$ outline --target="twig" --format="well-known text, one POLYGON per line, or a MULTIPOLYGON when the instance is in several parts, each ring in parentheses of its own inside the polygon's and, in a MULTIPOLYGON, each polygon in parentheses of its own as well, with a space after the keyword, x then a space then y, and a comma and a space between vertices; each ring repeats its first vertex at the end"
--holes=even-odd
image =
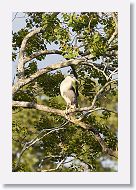
POLYGON ((94 109, 88 110, 88 108, 86 109, 87 113, 85 113, 78 119, 81 120, 85 117, 89 115, 93 112, 100 111, 100 110, 109 112, 113 113, 117 115, 119 113, 113 110, 110 110, 106 108, 102 107, 99 107, 94 109))
POLYGON ((69 123, 68 121, 66 122, 64 123, 66 124, 61 125, 61 127, 54 128, 49 131, 48 133, 44 133, 41 137, 39 137, 43 131, 40 132, 35 138, 28 142, 26 142, 23 148, 20 153, 15 167, 13 171, 16 171, 17 170, 21 160, 21 158, 25 151, 28 149, 37 142, 44 138, 46 136, 54 132, 64 129, 65 125, 69 123))
POLYGON ((89 67, 90 66, 99 72, 103 74, 106 79, 107 80, 108 80, 108 76, 106 75, 105 71, 100 69, 96 66, 95 67, 94 63, 90 62, 88 62, 89 67))
POLYGON ((14 75, 12 83, 13 86, 15 82, 15 75, 14 75))
POLYGON ((15 20, 18 13, 19 12, 16 12, 14 18, 13 17, 12 22, 15 20))
POLYGON ((115 75, 118 70, 118 68, 117 68, 112 72, 111 73, 108 78, 108 80, 113 76, 111 75, 115 75))
POLYGON ((90 108, 93 108, 95 105, 97 99, 100 94, 109 84, 114 83, 117 81, 115 80, 110 80, 112 81, 108 81, 96 94, 92 102, 92 104, 90 108))
POLYGON ((45 160, 55 158, 61 158, 63 156, 57 155, 49 155, 51 156, 46 156, 41 160, 39 164, 39 168, 43 167, 42 166, 42 164, 45 160))
POLYGON ((46 172, 57 171, 55 170, 60 169, 58 168, 62 165, 66 158, 63 159, 58 163, 56 168, 51 169, 47 170, 42 170, 42 172, 46 172))
POLYGON ((87 165, 90 170, 92 171, 93 170, 93 166, 85 161, 85 160, 75 155, 74 157, 73 155, 74 158, 87 165))

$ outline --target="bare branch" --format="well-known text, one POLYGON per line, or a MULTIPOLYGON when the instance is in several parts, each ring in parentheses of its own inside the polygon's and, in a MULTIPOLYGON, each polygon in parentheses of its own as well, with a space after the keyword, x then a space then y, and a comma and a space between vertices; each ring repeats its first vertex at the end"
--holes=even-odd
POLYGON ((76 155, 72 157, 74 157, 74 158, 87 165, 88 168, 92 171, 93 170, 93 166, 94 165, 90 164, 83 159, 79 156, 76 155))
MULTIPOLYGON (((43 30, 42 27, 38 27, 40 28, 37 28, 27 34, 24 38, 21 44, 19 55, 18 66, 17 70, 18 68, 18 77, 19 79, 23 79, 24 77, 24 64, 28 61, 29 61, 38 56, 45 54, 45 52, 38 52, 34 54, 27 58, 25 58, 24 51, 25 53, 26 46, 29 39, 36 34, 42 31, 43 30)), ((53 16, 57 16, 59 13, 59 12, 57 12, 53 14, 55 15, 53 16)))
POLYGON ((92 110, 89 111, 90 113, 93 112, 102 110, 105 111, 113 113, 117 115, 119 113, 113 110, 108 109, 103 107, 99 107, 97 108, 96 108, 92 110))
MULTIPOLYGON (((43 105, 36 104, 31 102, 17 101, 13 101, 12 104, 13 107, 21 107, 30 109, 31 108, 36 109, 40 111, 45 111, 43 112, 51 113, 59 115, 63 117, 65 117, 65 110, 61 110, 53 108, 43 105)), ((88 113, 91 113, 96 111, 103 110, 115 113, 116 115, 117 113, 116 111, 107 109, 108 108, 100 107, 92 109, 92 106, 89 107, 77 108, 77 109, 70 111, 67 113, 72 113, 79 112, 88 111, 88 113)))
POLYGON ((15 81, 15 74, 12 81, 12 85, 14 85, 15 81))
POLYGON ((62 155, 47 155, 49 156, 45 156, 40 162, 38 166, 41 170, 44 160, 45 161, 46 160, 51 160, 53 158, 54 160, 54 158, 58 159, 62 158, 62 155))
POLYGON ((33 54, 28 57, 25 57, 24 60, 25 63, 32 60, 33 59, 39 57, 37 56, 46 55, 53 54, 57 54, 61 55, 62 53, 62 51, 56 50, 41 50, 33 54))
POLYGON ((85 125, 87 124, 82 123, 77 119, 73 117, 69 117, 65 114, 65 110, 60 110, 53 108, 43 105, 41 105, 29 102, 13 101, 12 104, 13 107, 20 107, 29 108, 33 108, 37 110, 42 111, 49 113, 53 113, 57 115, 59 115, 65 118, 69 121, 77 125, 80 125, 81 123, 82 128, 87 129, 89 128, 85 125))
POLYGON ((108 109, 103 107, 93 108, 95 109, 89 109, 89 107, 83 107, 85 108, 80 108, 80 111, 88 111, 80 117, 79 120, 81 120, 86 116, 90 115, 92 112, 101 111, 105 111, 113 113, 116 115, 119 113, 113 110, 108 109))
POLYGON ((104 71, 105 70, 102 70, 98 68, 98 63, 96 66, 94 63, 88 62, 87 65, 91 66, 91 67, 101 73, 105 76, 106 80, 108 80, 108 77, 104 71))
POLYGON ((32 36, 40 32, 42 29, 40 26, 39 28, 37 28, 26 35, 23 40, 21 44, 19 55, 18 66, 18 78, 23 78, 24 76, 24 62, 25 64, 24 54, 27 42, 32 36))
POLYGON ((19 57, 23 57, 24 56, 24 52, 26 47, 27 41, 33 36, 41 31, 43 29, 40 27, 38 28, 37 28, 26 35, 23 40, 21 44, 20 53, 19 52, 19 57))
POLYGON ((64 159, 63 159, 57 164, 56 168, 51 169, 47 170, 42 170, 42 172, 47 172, 56 171, 58 168, 59 170, 59 168, 63 163, 66 159, 65 157, 64 159))
POLYGON ((12 22, 16 19, 18 12, 16 12, 14 18, 13 17, 12 22))
POLYGON ((113 71, 112 71, 108 78, 108 81, 112 76, 113 75, 117 74, 118 70, 118 68, 117 68, 113 71))
POLYGON ((12 170, 15 171, 18 169, 22 156, 26 150, 27 150, 37 142, 41 140, 48 135, 54 132, 64 129, 65 127, 69 122, 68 121, 66 122, 59 127, 54 128, 50 129, 50 130, 47 134, 46 132, 47 130, 46 129, 41 131, 35 138, 28 142, 26 142, 21 151, 18 158, 15 168, 12 170), (42 134, 43 132, 43 136, 42 134))
POLYGON ((108 85, 112 83, 116 83, 118 81, 114 80, 110 80, 112 81, 107 82, 96 94, 92 102, 92 104, 90 108, 91 108, 92 110, 95 105, 96 101, 98 97, 108 85))
POLYGON ((58 115, 63 116, 65 115, 65 111, 56 109, 43 105, 36 104, 31 102, 16 101, 13 101, 12 104, 13 107, 21 107, 28 108, 32 108, 42 111, 50 113, 53 113, 58 115))

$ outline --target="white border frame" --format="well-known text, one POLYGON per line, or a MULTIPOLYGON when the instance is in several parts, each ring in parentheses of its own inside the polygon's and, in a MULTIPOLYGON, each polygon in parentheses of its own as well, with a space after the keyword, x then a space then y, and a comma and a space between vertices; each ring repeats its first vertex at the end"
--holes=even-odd
POLYGON ((0 181, 5 184, 130 184, 130 30, 130 7, 129 1, 125 0, 121 1, 115 0, 70 0, 66 1, 62 0, 39 0, 34 2, 33 0, 26 1, 11 0, 13 1, 4 0, 1 6, 2 7, 0 15, 1 23, 2 27, 0 31, 1 53, 1 63, 0 86, 2 90, 2 94, 0 96, 0 104, 2 105, 0 109, 1 122, 0 145, 0 171, 2 171, 0 174, 0 181), (11 87, 12 79, 11 75, 12 71, 11 56, 11 51, 12 47, 11 43, 12 35, 11 37, 12 25, 12 12, 26 12, 43 11, 45 12, 50 11, 70 12, 77 11, 102 12, 100 11, 109 12, 118 12, 119 22, 118 26, 119 36, 118 34, 119 40, 119 100, 118 104, 119 108, 119 118, 118 122, 119 140, 118 145, 119 149, 118 172, 50 172, 12 172, 12 145, 11 138, 12 134, 11 129, 12 116, 11 106, 12 108, 11 99, 11 87))

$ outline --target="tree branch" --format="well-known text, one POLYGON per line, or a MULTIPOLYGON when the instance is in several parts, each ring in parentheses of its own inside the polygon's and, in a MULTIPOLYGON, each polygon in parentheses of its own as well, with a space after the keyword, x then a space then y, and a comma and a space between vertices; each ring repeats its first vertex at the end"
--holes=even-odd
POLYGON ((118 68, 117 68, 113 71, 112 71, 108 78, 108 81, 112 76, 113 75, 117 74, 118 70, 118 68))
POLYGON ((16 19, 18 12, 16 12, 14 18, 13 17, 12 22, 16 19))
MULTIPOLYGON (((84 60, 86 59, 82 58, 78 58, 80 59, 73 59, 62 62, 59 62, 55 64, 53 64, 44 68, 44 69, 39 70, 35 73, 33 74, 28 78, 22 79, 24 78, 19 79, 16 83, 16 84, 13 85, 12 89, 12 93, 13 95, 22 87, 31 82, 42 75, 51 71, 62 68, 67 67, 73 65, 78 65, 82 64, 84 65, 92 66, 92 62, 91 65, 89 64, 91 63, 84 60)), ((95 64, 94 62, 94 67, 98 67, 98 68, 100 67, 99 64, 95 64)), ((99 71, 103 73, 102 69, 101 71, 100 69, 99 71)), ((114 71, 113 67, 112 70, 113 71, 114 71)))
POLYGON ((105 70, 100 70, 102 69, 98 68, 98 64, 96 65, 93 63, 89 61, 87 62, 88 64, 87 65, 91 66, 91 67, 101 73, 105 76, 105 77, 107 81, 109 77, 108 77, 104 71, 105 70))
POLYGON ((62 155, 47 155, 49 156, 45 156, 40 162, 38 166, 41 170, 44 160, 45 161, 46 160, 50 160, 55 158, 58 159, 62 158, 62 155))
POLYGON ((13 107, 19 107, 30 108, 28 109, 33 108, 34 108, 34 109, 50 113, 53 113, 64 117, 65 115, 65 111, 57 109, 56 109, 43 105, 36 104, 32 102, 17 101, 13 101, 12 104, 13 107))
POLYGON ((17 171, 18 168, 22 157, 25 151, 27 150, 37 142, 41 140, 48 135, 54 132, 64 129, 65 125, 67 125, 69 122, 68 121, 66 122, 59 127, 53 128, 52 127, 48 133, 46 133, 47 129, 42 130, 35 138, 28 142, 26 142, 21 151, 18 158, 15 168, 14 167, 13 171, 17 171), (43 136, 42 134, 43 132, 43 136))
POLYGON ((46 172, 57 171, 55 170, 60 169, 58 168, 62 165, 66 158, 62 159, 57 165, 56 168, 54 168, 47 170, 42 170, 42 172, 46 172))
MULTIPOLYGON (((12 106, 15 107, 21 107, 31 109, 35 109, 40 111, 44 111, 44 112, 56 114, 61 116, 63 117, 67 116, 65 114, 65 110, 61 110, 53 108, 43 105, 36 104, 32 102, 16 101, 12 101, 12 106)), ((90 107, 76 108, 78 109, 72 110, 69 112, 67 113, 72 113, 79 112, 88 111, 88 113, 91 113, 96 111, 103 110, 115 113, 116 115, 117 113, 116 111, 107 109, 108 108, 100 107, 92 109, 91 105, 90 107)))
POLYGON ((24 78, 24 65, 25 63, 24 54, 27 42, 31 37, 38 33, 42 30, 41 26, 40 28, 37 28, 26 35, 23 40, 21 44, 21 45, 19 53, 18 68, 17 67, 18 71, 18 78, 21 79, 19 78, 24 78))
POLYGON ((76 155, 72 157, 74 157, 74 158, 87 165, 88 169, 90 169, 91 172, 93 170, 93 166, 92 165, 88 163, 83 159, 79 156, 76 155))
POLYGON ((81 127, 89 131, 91 131, 94 137, 98 142, 102 148, 102 153, 107 154, 116 158, 117 158, 117 151, 113 151, 112 149, 109 149, 100 135, 97 129, 91 126, 90 125, 80 121, 81 120, 74 118, 76 117, 74 117, 67 118, 68 120, 76 125, 81 127))
POLYGON ((112 81, 108 81, 96 94, 92 102, 92 104, 90 108, 90 109, 94 109, 93 108, 95 105, 96 101, 98 97, 101 93, 109 84, 117 82, 116 80, 110 80, 112 81))
POLYGON ((59 115, 63 117, 68 121, 76 125, 77 126, 79 126, 84 129, 91 131, 94 136, 94 138, 98 141, 102 148, 102 152, 104 153, 108 153, 108 154, 113 156, 117 158, 115 153, 106 146, 104 141, 99 134, 96 128, 93 127, 88 124, 87 124, 83 122, 81 122, 81 118, 77 119, 73 116, 68 117, 65 113, 65 111, 52 108, 51 108, 47 106, 40 105, 33 103, 27 102, 13 101, 13 106, 18 107, 30 108, 34 108, 38 110, 50 113, 53 113, 59 115))
POLYGON ((28 57, 26 57, 24 58, 24 62, 27 63, 27 62, 32 60, 33 59, 39 57, 37 56, 46 55, 53 54, 57 54, 61 55, 62 53, 62 51, 56 50, 41 50, 33 54, 28 57))

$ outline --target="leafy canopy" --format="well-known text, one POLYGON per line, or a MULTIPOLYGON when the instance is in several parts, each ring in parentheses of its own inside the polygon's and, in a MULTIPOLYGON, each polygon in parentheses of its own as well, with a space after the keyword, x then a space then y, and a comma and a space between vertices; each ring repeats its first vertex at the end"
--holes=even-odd
MULTIPOLYGON (((116 24, 111 13, 91 13, 87 12, 77 13, 56 13, 32 12, 30 13, 24 13, 24 17, 26 25, 18 31, 13 33, 13 63, 18 60, 18 53, 21 47, 22 39, 31 31, 42 26, 42 31, 33 36, 29 39, 25 49, 25 56, 30 56, 36 52, 43 50, 48 50, 52 49, 59 50, 59 53, 64 60, 80 58, 87 56, 94 64, 99 69, 85 65, 78 65, 74 66, 80 84, 78 88, 79 95, 78 100, 79 107, 86 107, 91 105, 96 94, 107 82, 105 75, 109 76, 112 71, 117 68, 118 64, 117 53, 117 35, 109 45, 108 41, 111 37, 115 30, 116 24)), ((116 166, 117 162, 113 157, 102 153, 102 148, 91 131, 83 129, 76 125, 68 122, 65 127, 42 138, 29 148, 23 153, 18 167, 16 171, 44 171, 42 170, 53 171, 115 171, 117 167, 106 166, 103 161, 108 160, 116 166), (56 168, 60 160, 64 160, 63 164, 56 168)), ((43 112, 33 109, 26 109, 13 107, 13 170, 16 165, 18 160, 18 155, 23 148, 25 143, 35 139, 38 134, 40 138, 46 130, 61 126, 67 121, 63 117, 50 113, 43 112)), ((14 96, 14 100, 19 101, 33 102, 62 110, 66 109, 66 104, 60 95, 59 88, 61 82, 64 78, 66 74, 75 74, 72 68, 68 66, 68 70, 59 70, 43 74, 35 80, 21 88, 14 96)), ((107 147, 113 150, 117 150, 117 115, 107 109, 117 111, 117 85, 111 84, 101 93, 96 102, 96 107, 104 107, 108 110, 93 112, 82 119, 84 122, 89 124, 98 130, 105 142, 107 147)), ((34 73, 39 70, 40 63, 44 61, 44 67, 46 67, 47 57, 52 55, 43 54, 36 57, 25 65, 25 78, 29 78, 34 73)), ((74 117, 78 118, 82 114, 77 112, 74 117)))

